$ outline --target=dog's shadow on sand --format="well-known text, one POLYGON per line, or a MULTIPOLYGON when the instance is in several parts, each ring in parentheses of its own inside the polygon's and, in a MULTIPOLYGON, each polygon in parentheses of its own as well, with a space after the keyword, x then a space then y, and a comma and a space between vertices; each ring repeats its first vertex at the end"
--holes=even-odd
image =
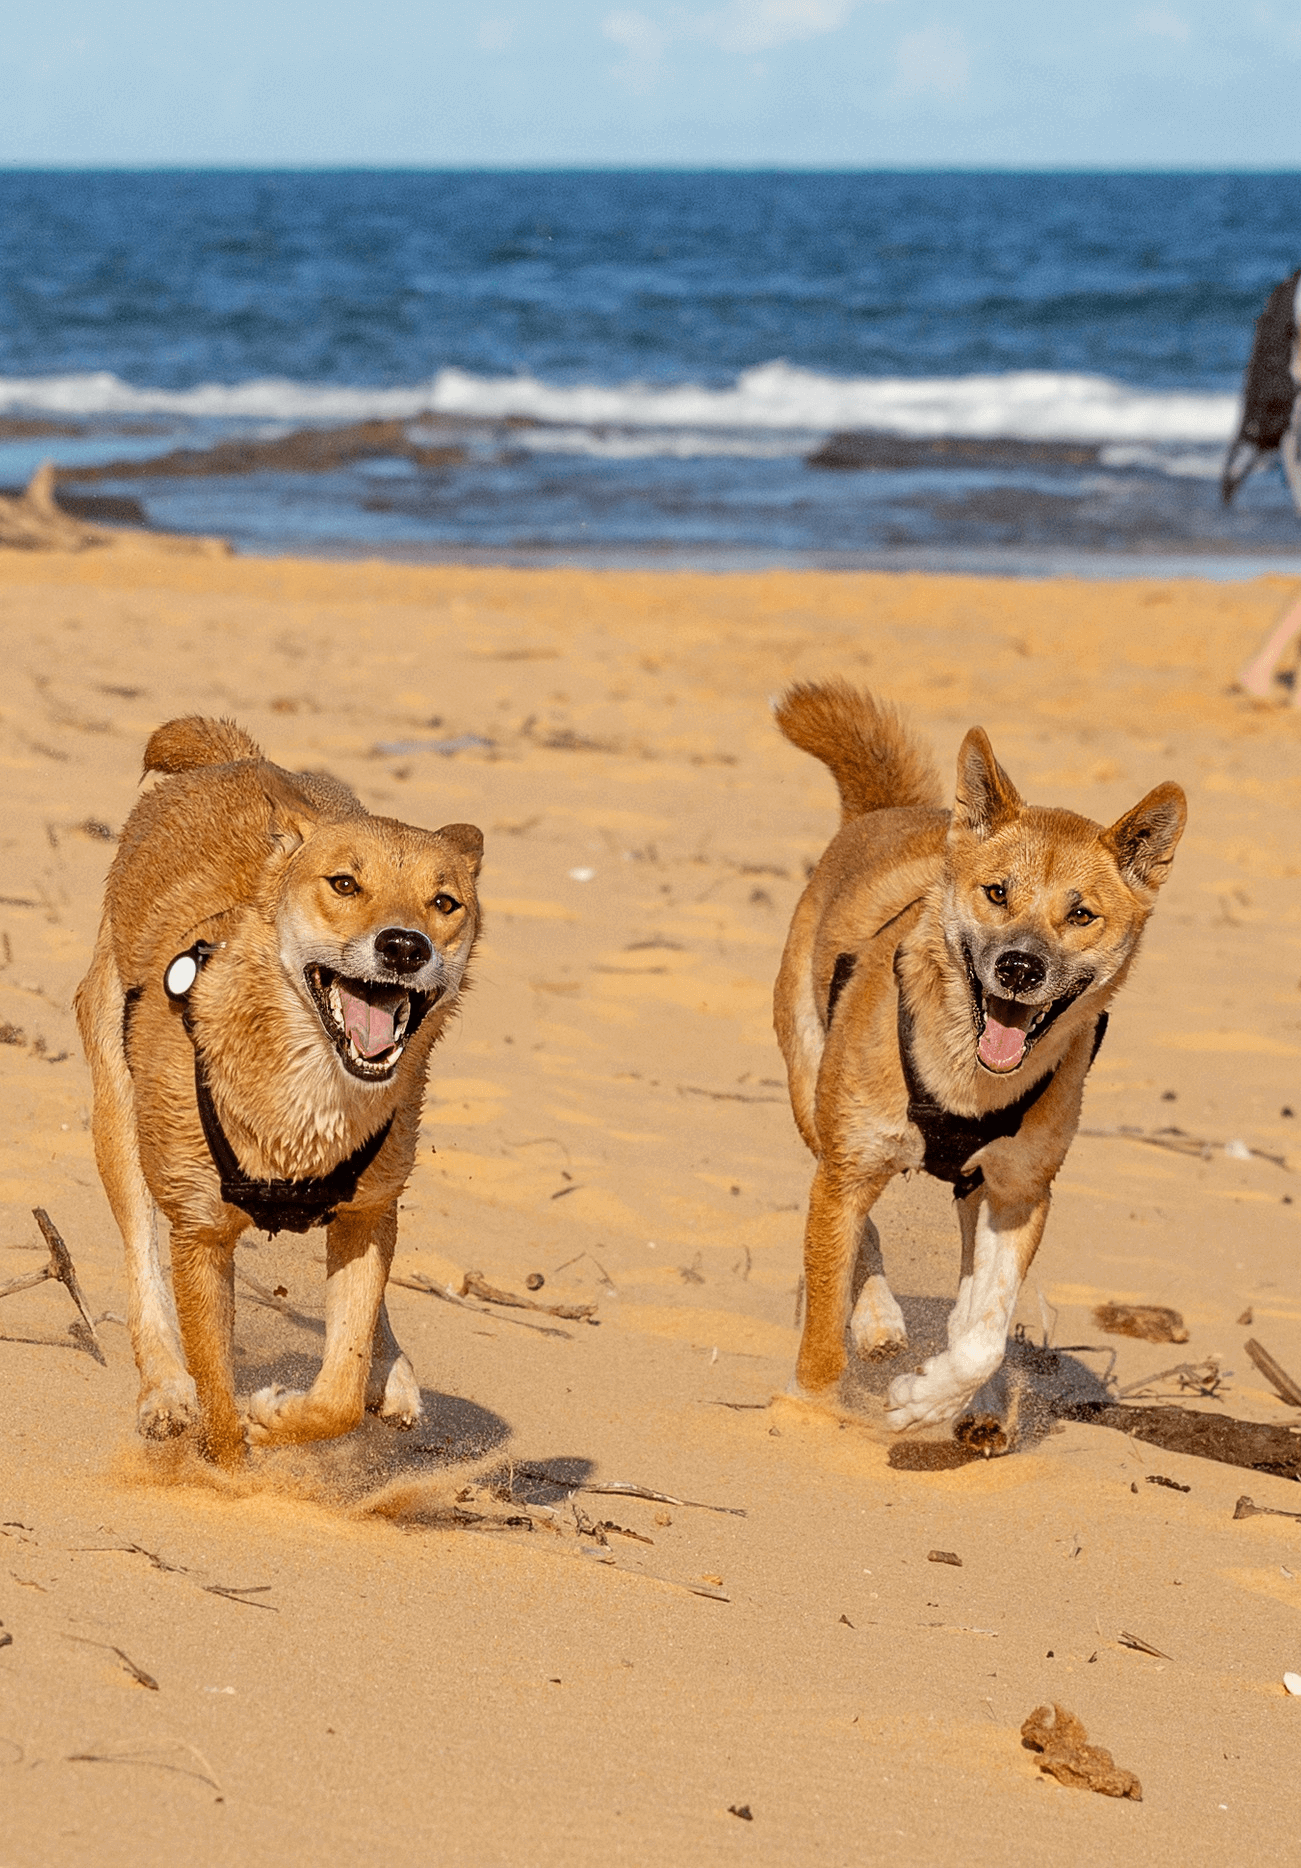
MULTIPOLYGON (((447 1505, 466 1478, 505 1502, 557 1504, 592 1475, 595 1462, 576 1456, 552 1456, 521 1466, 501 1454, 513 1432, 508 1422, 490 1409, 461 1397, 422 1387, 422 1418, 409 1430, 397 1428, 368 1413, 356 1430, 337 1439, 273 1448, 253 1447, 248 1456, 247 1472, 275 1488, 299 1492, 329 1506, 379 1513, 417 1523, 425 1516, 445 1518, 447 1505)), ((272 1384, 307 1390, 319 1371, 319 1358, 289 1349, 264 1357, 242 1356, 239 1365, 239 1386, 242 1396, 272 1384)))
POLYGON ((1009 1339, 1003 1366, 976 1394, 959 1419, 956 1432, 953 1424, 896 1437, 886 1426, 883 1413, 890 1382, 948 1348, 947 1327, 953 1299, 921 1295, 898 1296, 908 1332, 908 1345, 896 1354, 869 1362, 852 1355, 840 1389, 841 1404, 891 1440, 891 1465, 932 1465, 943 1448, 951 1449, 955 1463, 993 1451, 1025 1449, 1039 1443, 1061 1420, 1088 1403, 1103 1403, 1113 1398, 1100 1375, 1069 1350, 1037 1345, 1021 1332, 1009 1339))

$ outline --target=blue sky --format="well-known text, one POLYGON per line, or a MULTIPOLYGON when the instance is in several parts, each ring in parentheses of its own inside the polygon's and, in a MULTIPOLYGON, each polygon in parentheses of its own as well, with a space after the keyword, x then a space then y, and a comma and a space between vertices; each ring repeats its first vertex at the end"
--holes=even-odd
POLYGON ((56 0, 52 7, 12 9, 0 73, 0 162, 10 165, 701 165, 1135 167, 1296 167, 1301 146, 1301 7, 1296 0, 1096 0, 1090 5, 1045 5, 1042 0, 517 0, 227 0, 199 7, 186 0, 56 0))

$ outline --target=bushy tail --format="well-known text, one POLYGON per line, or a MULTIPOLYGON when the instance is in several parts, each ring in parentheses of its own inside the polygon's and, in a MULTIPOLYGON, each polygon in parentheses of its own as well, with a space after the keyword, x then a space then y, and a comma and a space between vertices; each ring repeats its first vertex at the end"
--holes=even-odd
POLYGON ((775 705, 776 724, 787 739, 826 764, 837 782, 845 822, 874 810, 914 806, 940 808, 943 802, 941 782, 932 758, 903 722, 895 709, 839 679, 820 683, 800 683, 790 687, 775 705))
POLYGON ((248 759, 259 759, 263 756, 256 742, 232 721, 193 715, 168 721, 152 734, 145 750, 144 771, 177 774, 204 767, 248 759))

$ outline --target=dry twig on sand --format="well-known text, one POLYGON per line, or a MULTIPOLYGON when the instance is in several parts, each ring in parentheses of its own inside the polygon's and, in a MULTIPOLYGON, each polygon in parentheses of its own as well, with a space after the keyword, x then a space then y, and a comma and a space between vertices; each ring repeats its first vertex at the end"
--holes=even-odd
POLYGON ((1248 1339, 1244 1345, 1246 1353, 1284 1401, 1292 1407, 1301 1407, 1301 1387, 1255 1339, 1248 1339))
POLYGON ((64 1638, 70 1641, 85 1645, 91 1645, 115 1654, 128 1674, 141 1686, 156 1693, 160 1690, 158 1681, 136 1663, 119 1647, 114 1644, 65 1633, 64 1638))
POLYGON ((1210 1160, 1220 1153, 1232 1159, 1247 1158, 1261 1159, 1286 1171, 1290 1171, 1287 1157, 1235 1142, 1227 1143, 1194 1136, 1175 1126, 1149 1131, 1126 1126, 1111 1128, 1080 1128, 1075 1133, 1086 1138, 1130 1141, 1205 1160, 1210 1160))
POLYGON ((511 1308, 516 1308, 542 1313, 570 1321, 592 1321, 598 1307, 594 1304, 547 1304, 503 1290, 488 1283, 480 1271, 465 1271, 459 1296, 464 1297, 475 1297, 486 1303, 511 1308))
POLYGON ((510 1323, 552 1337, 573 1340, 570 1332, 512 1317, 498 1317, 494 1311, 472 1302, 452 1290, 417 1273, 410 1278, 390 1274, 389 1283, 427 1295, 480 1316, 510 1323))
POLYGON ((1258 1515, 1272 1515, 1295 1521, 1301 1522, 1301 1512, 1289 1512, 1277 1508, 1257 1506, 1249 1495, 1241 1495, 1236 1503, 1233 1515, 1234 1520, 1246 1519, 1258 1515))
POLYGON ((45 1209, 38 1207, 32 1211, 48 1246, 50 1255, 47 1265, 38 1272, 27 1274, 0 1287, 0 1299, 51 1279, 61 1282, 67 1290, 78 1310, 90 1339, 89 1351, 102 1366, 105 1362, 94 1323, 85 1303, 67 1246, 45 1209))

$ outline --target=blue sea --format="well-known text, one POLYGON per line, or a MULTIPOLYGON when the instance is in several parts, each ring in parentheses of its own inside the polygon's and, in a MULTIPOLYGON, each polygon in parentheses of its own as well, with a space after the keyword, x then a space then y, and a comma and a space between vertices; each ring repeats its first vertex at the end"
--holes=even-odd
POLYGON ((42 458, 60 464, 61 490, 166 528, 227 535, 240 550, 524 563, 884 566, 1106 572, 1150 564, 1206 569, 1301 564, 1301 530, 1276 467, 1256 475, 1226 512, 1216 486, 1256 318, 1272 285, 1301 262, 1301 175, 650 172, 32 173, 0 171, 0 484, 18 486, 42 458))

